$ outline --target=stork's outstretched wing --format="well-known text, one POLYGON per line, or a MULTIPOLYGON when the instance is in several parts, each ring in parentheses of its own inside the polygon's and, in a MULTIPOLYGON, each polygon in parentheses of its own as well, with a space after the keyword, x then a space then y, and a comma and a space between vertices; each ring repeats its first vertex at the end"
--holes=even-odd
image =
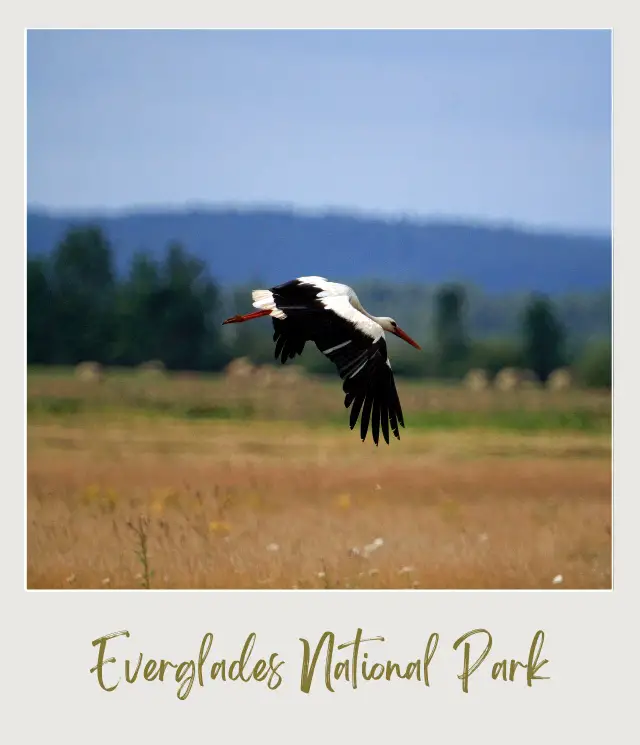
POLYGON ((282 317, 273 317, 275 355, 283 364, 302 352, 307 341, 313 341, 324 355, 334 363, 344 383, 345 407, 351 407, 350 426, 352 430, 360 418, 360 434, 364 442, 370 425, 374 442, 378 445, 380 429, 386 442, 389 443, 389 427, 396 438, 400 439, 398 424, 404 427, 403 415, 388 356, 384 333, 381 327, 354 307, 346 295, 323 296, 322 287, 296 280, 271 289, 272 302, 282 317))

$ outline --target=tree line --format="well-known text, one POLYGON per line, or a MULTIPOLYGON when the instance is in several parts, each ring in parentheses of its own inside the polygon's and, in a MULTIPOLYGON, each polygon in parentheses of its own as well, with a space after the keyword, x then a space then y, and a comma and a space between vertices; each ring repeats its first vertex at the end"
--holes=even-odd
MULTIPOLYGON (((156 359, 172 370, 221 371, 234 357, 245 356, 260 364, 274 361, 271 334, 260 324, 243 324, 230 331, 219 324, 226 313, 244 312, 247 305, 247 288, 237 289, 226 297, 209 273, 204 262, 191 256, 180 243, 169 244, 163 256, 136 253, 124 275, 115 272, 113 249, 100 229, 89 226, 70 229, 49 255, 27 258, 27 363, 36 365, 72 365, 89 360, 106 365, 133 366, 156 359)), ((516 333, 508 337, 489 339, 471 338, 466 288, 457 284, 447 284, 436 289, 429 321, 431 341, 422 354, 394 347, 392 356, 397 374, 420 377, 461 378, 470 368, 482 368, 492 375, 505 366, 531 369, 543 383, 555 369, 570 365, 581 371, 586 383, 602 386, 611 385, 611 345, 607 340, 581 347, 579 353, 570 345, 567 332, 552 301, 544 295, 531 295, 515 323, 516 333)), ((299 362, 313 372, 332 372, 331 363, 310 349, 299 362)))
POLYGON ((27 360, 29 364, 73 365, 88 360, 110 365, 134 366, 150 360, 160 360, 170 369, 195 370, 217 370, 229 361, 229 354, 222 343, 218 320, 220 304, 220 290, 207 273, 203 263, 189 256, 182 246, 176 243, 169 246, 163 260, 155 260, 142 253, 135 256, 126 276, 120 280, 114 272, 112 249, 100 230, 93 228, 71 229, 49 256, 27 259, 27 360))

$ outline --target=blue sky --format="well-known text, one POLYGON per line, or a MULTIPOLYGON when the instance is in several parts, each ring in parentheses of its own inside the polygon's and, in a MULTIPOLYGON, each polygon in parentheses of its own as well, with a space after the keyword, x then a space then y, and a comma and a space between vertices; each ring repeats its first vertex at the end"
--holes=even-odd
POLYGON ((61 210, 107 209, 192 203, 289 204, 310 209, 334 208, 517 223, 540 227, 602 232, 610 230, 611 92, 610 35, 605 31, 460 31, 335 31, 30 31, 27 38, 27 169, 29 205, 61 210))

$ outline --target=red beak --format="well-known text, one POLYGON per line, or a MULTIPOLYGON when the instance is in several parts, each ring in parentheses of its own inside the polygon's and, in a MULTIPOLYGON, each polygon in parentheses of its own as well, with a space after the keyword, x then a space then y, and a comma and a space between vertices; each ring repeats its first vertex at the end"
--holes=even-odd
POLYGON ((402 330, 397 325, 393 333, 417 349, 421 351, 421 347, 402 330))

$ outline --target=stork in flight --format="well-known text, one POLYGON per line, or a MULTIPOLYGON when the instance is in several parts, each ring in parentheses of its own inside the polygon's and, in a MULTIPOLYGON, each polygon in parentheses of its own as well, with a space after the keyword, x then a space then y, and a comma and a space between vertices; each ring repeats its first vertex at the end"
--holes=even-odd
POLYGON ((388 331, 420 350, 419 345, 400 329, 393 318, 372 316, 361 305, 354 290, 346 285, 330 282, 326 278, 310 276, 296 279, 267 290, 261 289, 252 291, 253 305, 258 311, 229 318, 223 324, 243 322, 263 316, 272 316, 274 331, 275 357, 283 363, 301 354, 307 341, 313 341, 321 352, 335 364, 342 379, 346 408, 351 407, 349 428, 354 429, 360 415, 360 434, 364 443, 370 423, 374 443, 378 445, 380 428, 387 444, 389 444, 389 424, 395 437, 400 440, 398 424, 404 427, 403 415, 388 356, 384 333, 388 331))

